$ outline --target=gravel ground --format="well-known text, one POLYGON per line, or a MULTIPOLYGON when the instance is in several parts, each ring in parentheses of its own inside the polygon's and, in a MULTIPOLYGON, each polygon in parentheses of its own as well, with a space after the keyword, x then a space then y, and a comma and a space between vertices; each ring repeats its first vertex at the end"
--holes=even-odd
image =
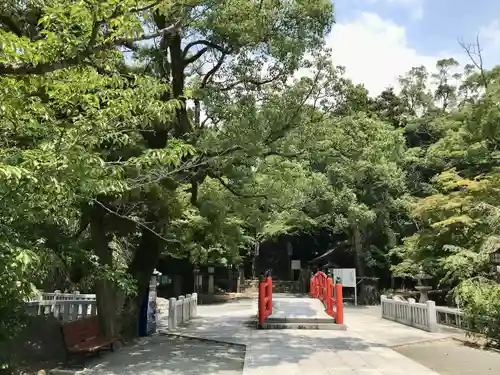
POLYGON ((449 339, 445 340, 408 345, 392 348, 396 351, 433 370, 441 375, 491 375, 500 373, 500 353, 493 351, 478 349, 467 345, 459 341, 449 339))

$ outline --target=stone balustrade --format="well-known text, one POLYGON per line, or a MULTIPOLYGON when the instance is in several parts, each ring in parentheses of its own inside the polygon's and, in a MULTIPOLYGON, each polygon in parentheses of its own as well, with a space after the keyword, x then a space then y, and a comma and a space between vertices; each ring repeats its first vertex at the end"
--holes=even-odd
POLYGON ((416 303, 414 299, 410 298, 407 302, 390 299, 385 296, 381 296, 382 318, 394 321, 430 332, 436 332, 438 329, 436 314, 436 306, 434 301, 428 301, 425 303, 416 303))
POLYGON ((192 294, 188 294, 185 296, 180 296, 177 298, 169 298, 168 319, 168 330, 175 330, 178 326, 188 322, 197 315, 198 296, 196 292, 192 294))

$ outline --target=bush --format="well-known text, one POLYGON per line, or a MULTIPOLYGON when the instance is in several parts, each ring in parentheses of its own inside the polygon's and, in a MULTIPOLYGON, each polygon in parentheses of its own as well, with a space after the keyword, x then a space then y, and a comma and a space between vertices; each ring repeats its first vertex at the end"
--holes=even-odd
POLYGON ((498 347, 500 346, 500 284, 484 278, 474 278, 463 282, 457 289, 457 293, 461 301, 461 306, 465 315, 465 323, 468 330, 473 334, 477 334, 484 335, 488 345, 498 347))

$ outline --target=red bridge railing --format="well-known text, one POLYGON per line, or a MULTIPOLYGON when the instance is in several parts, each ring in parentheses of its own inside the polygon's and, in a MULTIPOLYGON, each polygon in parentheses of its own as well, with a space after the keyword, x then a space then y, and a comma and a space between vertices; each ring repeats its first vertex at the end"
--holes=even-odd
POLYGON ((324 272, 318 272, 310 279, 310 293, 311 297, 320 299, 323 303, 326 309, 327 314, 335 318, 336 324, 343 324, 344 318, 342 296, 342 284, 334 284, 332 278, 327 276, 324 272))
POLYGON ((264 321, 268 316, 272 314, 272 279, 269 275, 268 277, 262 277, 259 281, 258 311, 258 315, 259 323, 262 325, 264 321))

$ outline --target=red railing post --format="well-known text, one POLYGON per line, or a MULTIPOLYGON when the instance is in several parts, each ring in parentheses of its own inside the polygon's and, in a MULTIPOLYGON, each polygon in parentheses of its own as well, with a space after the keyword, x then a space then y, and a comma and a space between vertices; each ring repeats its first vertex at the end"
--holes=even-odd
POLYGON ((335 284, 332 277, 328 277, 324 272, 318 272, 312 276, 310 282, 310 294, 312 298, 317 298, 322 301, 326 309, 327 314, 335 318, 335 322, 338 324, 343 324, 344 317, 343 315, 342 284, 335 284))
POLYGON ((319 274, 320 288, 320 292, 321 300, 324 301, 324 279, 322 273, 319 274))
POLYGON ((262 279, 259 283, 258 310, 258 314, 259 324, 263 324, 265 318, 266 302, 265 293, 266 295, 266 284, 262 279))
POLYGON ((327 295, 327 300, 326 298, 327 303, 326 308, 327 306, 327 314, 331 316, 333 315, 333 287, 332 278, 329 277, 327 280, 327 289, 326 287, 327 295))
POLYGON ((259 280, 258 310, 258 316, 259 324, 262 325, 267 317, 272 314, 272 277, 261 277, 259 280))
POLYGON ((266 312, 267 316, 271 314, 272 314, 272 278, 268 276, 266 286, 267 288, 266 293, 267 301, 266 312))
POLYGON ((335 297, 336 309, 336 316, 335 316, 337 325, 338 324, 343 324, 344 320, 343 307, 342 286, 342 284, 335 284, 335 291, 336 299, 335 297))

